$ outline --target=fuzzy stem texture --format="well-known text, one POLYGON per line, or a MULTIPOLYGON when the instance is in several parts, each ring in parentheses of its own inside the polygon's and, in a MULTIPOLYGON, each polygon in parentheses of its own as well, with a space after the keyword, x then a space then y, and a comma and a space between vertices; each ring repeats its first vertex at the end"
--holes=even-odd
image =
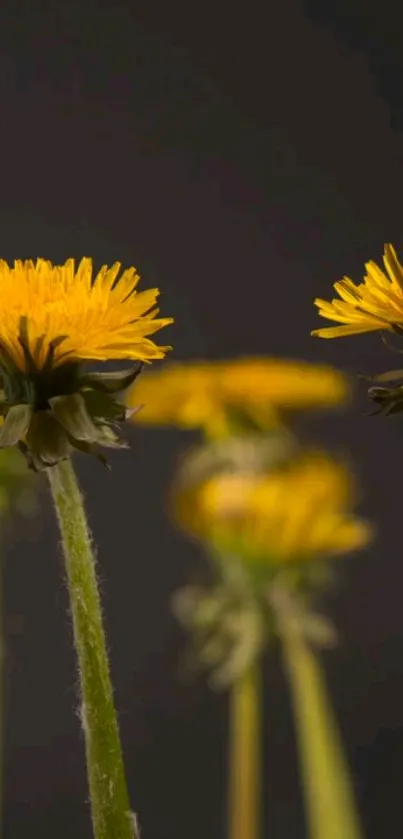
POLYGON ((260 839, 261 833, 260 791, 261 761, 260 707, 261 695, 260 671, 258 663, 254 665, 231 686, 230 693, 229 761, 229 792, 228 839, 260 839))
POLYGON ((96 576, 94 556, 82 498, 71 461, 66 460, 47 470, 62 537, 73 625, 74 639, 78 660, 82 707, 81 712, 85 740, 87 768, 93 827, 95 839, 139 839, 134 817, 131 813, 124 771, 122 752, 110 678, 105 636, 103 627, 101 605, 96 576))
POLYGON ((307 819, 310 839, 364 839, 355 802, 351 779, 340 736, 327 690, 323 672, 318 659, 303 637, 298 627, 293 624, 292 619, 283 616, 281 623, 281 632, 286 670, 290 686, 293 704, 307 819))

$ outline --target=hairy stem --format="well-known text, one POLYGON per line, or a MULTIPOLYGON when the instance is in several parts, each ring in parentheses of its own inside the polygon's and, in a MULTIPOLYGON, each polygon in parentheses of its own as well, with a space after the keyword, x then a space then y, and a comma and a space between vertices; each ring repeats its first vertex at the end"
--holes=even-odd
POLYGON ((82 705, 82 720, 85 738, 86 757, 93 827, 95 839, 138 839, 134 818, 130 811, 117 719, 115 713, 103 625, 100 599, 96 576, 94 556, 82 498, 71 462, 66 460, 47 470, 62 537, 79 673, 82 705))
POLYGON ((259 839, 261 834, 260 789, 261 761, 260 710, 261 690, 259 665, 255 664, 231 686, 230 701, 229 758, 229 792, 228 839, 259 839))

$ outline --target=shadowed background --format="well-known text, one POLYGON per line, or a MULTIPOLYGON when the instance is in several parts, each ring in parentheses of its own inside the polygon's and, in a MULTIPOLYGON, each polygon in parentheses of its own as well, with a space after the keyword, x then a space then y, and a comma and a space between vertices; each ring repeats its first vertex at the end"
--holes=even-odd
MULTIPOLYGON (((145 287, 160 286, 162 311, 177 318, 166 339, 174 343, 176 359, 271 353, 327 361, 353 372, 381 372, 397 363, 375 335, 330 342, 311 339, 308 331, 319 323, 311 301, 315 295, 330 297, 332 283, 345 273, 359 280, 365 259, 380 258, 384 241, 392 241, 402 253, 401 200, 403 181, 402 135, 403 39, 384 2, 377 14, 356 0, 334 3, 325 14, 322 3, 288 0, 269 13, 267 3, 251 0, 246 7, 206 0, 201 6, 179 3, 71 2, 67 3, 3 3, 0 12, 0 251, 3 258, 93 256, 97 266, 117 259, 140 269, 145 287)), ((221 839, 225 834, 225 697, 214 696, 201 681, 185 682, 178 672, 185 641, 169 612, 169 594, 192 575, 200 554, 178 537, 163 517, 164 492, 180 446, 187 440, 177 432, 130 430, 131 452, 111 455, 111 475, 94 462, 77 459, 97 543, 114 680, 132 799, 141 819, 143 839, 221 839)), ((344 645, 326 656, 329 680, 357 782, 357 789, 369 839, 401 835, 403 824, 400 802, 403 741, 403 580, 400 531, 403 436, 400 419, 366 418, 364 397, 354 412, 305 424, 305 430, 354 456, 362 486, 362 511, 377 522, 378 541, 366 555, 345 563, 343 580, 328 605, 343 634, 344 645)), ((34 523, 7 539, 5 558, 7 727, 5 838, 24 839, 33 836, 90 839, 82 740, 76 713, 75 672, 57 532, 44 485, 42 498, 44 542, 34 523)), ((305 838, 288 700, 275 655, 267 665, 266 763, 267 767, 267 835, 276 839, 305 838)))

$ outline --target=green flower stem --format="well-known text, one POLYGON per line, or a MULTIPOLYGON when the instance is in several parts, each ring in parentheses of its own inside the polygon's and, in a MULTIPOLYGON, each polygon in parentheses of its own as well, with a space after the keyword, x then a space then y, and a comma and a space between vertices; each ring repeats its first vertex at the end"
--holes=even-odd
POLYGON ((71 462, 67 459, 47 470, 61 532, 65 559, 81 688, 82 715, 93 826, 95 839, 139 839, 134 818, 130 811, 117 719, 115 714, 101 610, 101 605, 96 576, 94 556, 82 498, 71 462))
POLYGON ((300 756, 300 762, 310 839, 363 839, 348 767, 343 751, 342 743, 327 691, 323 672, 319 662, 290 616, 289 619, 283 614, 280 626, 286 668, 291 690, 300 756))
POLYGON ((3 834, 3 816, 4 774, 4 738, 5 726, 4 722, 5 702, 5 682, 4 678, 5 662, 5 637, 4 614, 3 588, 4 570, 4 564, 1 560, 0 567, 0 838, 3 834))
POLYGON ((261 754, 260 712, 261 690, 259 665, 255 664, 231 686, 230 699, 229 764, 229 792, 228 839, 259 839, 261 832, 260 790, 261 768, 261 754))

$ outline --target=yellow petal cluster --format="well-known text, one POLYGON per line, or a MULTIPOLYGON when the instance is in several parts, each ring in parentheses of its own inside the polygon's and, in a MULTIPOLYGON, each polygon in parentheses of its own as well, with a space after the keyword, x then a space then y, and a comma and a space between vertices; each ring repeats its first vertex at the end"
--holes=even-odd
POLYGON ((161 371, 143 372, 128 399, 135 405, 142 403, 142 410, 133 418, 135 422, 146 425, 171 425, 189 429, 201 427, 207 430, 217 431, 226 427, 227 412, 235 411, 241 413, 263 426, 270 426, 277 423, 283 412, 335 406, 346 400, 348 395, 348 383, 341 373, 325 365, 314 365, 304 361, 258 357, 251 357, 225 361, 177 363, 166 365, 161 371))
POLYGON ((341 324, 340 326, 320 328, 313 331, 312 335, 324 338, 333 338, 380 330, 392 330, 397 327, 403 328, 403 268, 392 245, 386 243, 383 257, 384 271, 373 260, 365 264, 366 272, 363 282, 356 286, 348 276, 335 283, 334 287, 340 299, 335 298, 330 302, 318 298, 314 301, 322 317, 341 324))
POLYGON ((158 347, 148 337, 172 322, 172 318, 157 318, 158 310, 155 305, 159 292, 155 289, 137 292, 139 274, 131 267, 120 273, 121 266, 118 261, 110 267, 103 265, 94 278, 91 258, 83 258, 76 268, 74 259, 69 259, 62 265, 54 265, 45 259, 18 261, 12 266, 0 259, 0 298, 1 304, 0 345, 19 369, 26 370, 26 360, 19 338, 23 321, 27 348, 39 370, 44 366, 54 341, 53 367, 66 361, 85 360, 129 359, 147 361, 163 358, 168 347, 158 347))
POLYGON ((370 536, 369 527, 352 513, 354 490, 351 476, 345 467, 321 453, 314 452, 304 454, 287 465, 265 474, 239 473, 220 473, 193 488, 177 488, 174 503, 176 520, 184 530, 200 539, 215 542, 222 550, 235 551, 243 556, 277 563, 307 561, 352 551, 366 545, 370 536))

